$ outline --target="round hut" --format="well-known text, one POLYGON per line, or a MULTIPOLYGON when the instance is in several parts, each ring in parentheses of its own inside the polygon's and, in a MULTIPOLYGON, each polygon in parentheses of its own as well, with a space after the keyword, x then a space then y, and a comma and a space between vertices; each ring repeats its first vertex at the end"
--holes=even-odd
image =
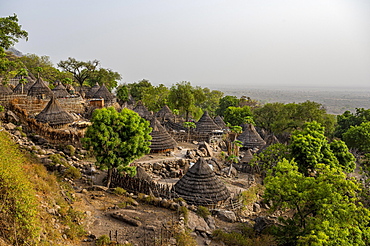
POLYGON ((161 122, 164 122, 168 120, 174 121, 175 117, 170 108, 166 105, 164 105, 161 110, 159 110, 156 114, 157 119, 161 122))
POLYGON ((258 133, 255 128, 252 124, 245 124, 243 128, 244 130, 237 138, 237 140, 241 141, 243 144, 243 148, 251 149, 256 148, 260 149, 262 147, 265 145, 266 145, 266 143, 261 137, 258 133))
POLYGON ((151 121, 150 128, 151 126, 153 130, 150 134, 152 137, 150 148, 152 153, 165 152, 171 151, 175 149, 177 145, 176 141, 174 140, 166 130, 154 116, 151 121))
POLYGON ((175 184, 173 188, 175 193, 187 201, 188 204, 194 205, 211 206, 215 206, 220 204, 224 201, 230 197, 230 193, 225 184, 216 176, 214 172, 206 162, 203 158, 199 158, 198 160, 179 181, 175 184))
POLYGON ((32 96, 34 97, 41 98, 52 97, 53 94, 51 90, 45 83, 41 78, 38 78, 34 84, 32 85, 28 91, 28 96, 32 96))
POLYGON ((151 112, 145 107, 141 101, 139 101, 136 106, 133 110, 134 111, 137 113, 143 118, 147 120, 149 120, 151 117, 151 112))
POLYGON ((9 95, 13 94, 13 92, 8 85, 3 85, 0 81, 0 95, 9 95))
POLYGON ((196 131, 200 132, 201 133, 206 133, 208 134, 213 132, 217 130, 221 130, 221 127, 217 125, 209 115, 207 111, 205 111, 201 118, 199 120, 196 124, 196 131))
POLYGON ((218 115, 218 117, 217 115, 214 119, 214 122, 222 129, 228 129, 228 126, 227 128, 226 124, 222 118, 218 115))
POLYGON ((71 114, 64 110, 57 100, 53 95, 51 99, 44 109, 35 117, 37 121, 44 123, 48 123, 51 127, 55 128, 59 128, 74 121, 74 117, 71 114))
POLYGON ((86 90, 85 97, 88 98, 93 98, 94 94, 100 89, 100 85, 97 83, 96 84, 87 91, 86 90))
POLYGON ((103 98, 106 105, 107 104, 112 104, 114 100, 114 96, 107 88, 104 84, 103 84, 95 94, 94 94, 92 98, 103 98))
POLYGON ((65 98, 69 96, 70 96, 70 95, 67 90, 65 86, 60 82, 59 82, 57 86, 53 89, 52 88, 52 92, 53 92, 55 97, 58 98, 65 98))
POLYGON ((28 94, 29 89, 30 89, 35 82, 35 80, 34 80, 29 76, 26 78, 28 82, 26 84, 18 83, 17 85, 13 90, 14 93, 17 94, 28 94))
POLYGON ((240 163, 245 164, 249 163, 253 158, 253 155, 250 149, 248 149, 240 161, 240 163))

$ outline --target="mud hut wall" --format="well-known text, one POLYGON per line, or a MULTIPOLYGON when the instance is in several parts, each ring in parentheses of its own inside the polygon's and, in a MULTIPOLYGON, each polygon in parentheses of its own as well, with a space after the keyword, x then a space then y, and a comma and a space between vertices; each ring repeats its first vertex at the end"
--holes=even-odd
POLYGON ((33 118, 28 117, 28 113, 23 109, 17 105, 13 103, 8 103, 7 105, 8 109, 14 112, 18 116, 20 120, 28 129, 28 130, 33 132, 45 138, 51 143, 58 144, 62 142, 67 145, 68 144, 73 145, 77 147, 81 147, 80 139, 84 136, 82 131, 74 132, 69 131, 57 130, 53 128, 46 124, 41 123, 37 121, 33 118))
MULTIPOLYGON (((4 97, 0 97, 0 101, 6 101, 11 102, 16 105, 25 110, 30 115, 35 115, 41 112, 46 106, 50 99, 37 99, 37 98, 25 95, 9 95, 11 96, 4 97)), ((83 102, 80 98, 59 98, 58 101, 62 107, 62 108, 68 112, 79 114, 83 114, 84 113, 84 109, 83 102)))

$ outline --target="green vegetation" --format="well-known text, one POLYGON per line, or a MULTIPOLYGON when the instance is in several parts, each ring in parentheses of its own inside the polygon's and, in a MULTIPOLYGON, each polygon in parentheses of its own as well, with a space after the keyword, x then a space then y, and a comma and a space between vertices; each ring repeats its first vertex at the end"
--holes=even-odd
POLYGON ((137 173, 135 167, 128 165, 134 160, 150 152, 149 146, 151 138, 150 134, 151 130, 149 126, 149 122, 140 117, 136 112, 125 108, 119 113, 112 107, 100 109, 95 110, 91 119, 92 125, 88 127, 83 142, 88 149, 92 148, 97 160, 97 167, 103 170, 108 169, 108 176, 107 187, 110 186, 113 168, 117 168, 120 171, 124 171, 134 176, 137 173))
POLYGON ((245 205, 247 206, 252 204, 257 201, 258 197, 258 195, 262 195, 263 193, 264 188, 262 185, 258 184, 257 185, 249 187, 248 190, 246 190, 240 193, 239 200, 240 201, 245 205))
POLYGON ((239 126, 246 123, 251 123, 253 124, 254 122, 252 118, 252 114, 251 109, 249 106, 245 106, 243 107, 228 107, 224 113, 224 119, 225 123, 229 123, 231 125, 235 126, 239 126))
POLYGON ((298 167, 297 163, 293 161, 284 160, 277 165, 265 180, 265 188, 264 198, 273 204, 272 210, 290 211, 294 215, 291 217, 280 217, 281 226, 277 226, 274 234, 277 238, 279 243, 283 245, 366 245, 369 240, 370 232, 368 225, 370 221, 370 211, 363 206, 359 201, 360 184, 354 179, 348 179, 341 169, 329 165, 321 164, 317 164, 313 167, 316 171, 314 176, 306 176, 298 171, 298 167))
POLYGON ((210 211, 208 210, 209 209, 203 206, 198 206, 196 212, 197 215, 205 219, 206 218, 211 215, 210 211))
POLYGON ((366 153, 370 152, 370 121, 366 122, 364 122, 357 126, 351 126, 343 135, 343 140, 347 143, 348 147, 357 149, 362 152, 366 152, 366 153))

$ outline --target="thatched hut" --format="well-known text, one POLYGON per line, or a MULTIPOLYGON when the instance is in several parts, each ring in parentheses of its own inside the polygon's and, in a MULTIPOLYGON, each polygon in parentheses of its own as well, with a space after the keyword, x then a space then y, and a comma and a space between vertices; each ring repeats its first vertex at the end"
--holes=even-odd
POLYGON ((227 129, 228 127, 227 128, 226 124, 222 118, 218 115, 218 117, 217 115, 214 119, 214 122, 220 127, 222 128, 220 129, 227 129))
POLYGON ((174 150, 175 147, 176 149, 177 144, 176 142, 166 130, 154 116, 151 121, 150 128, 151 126, 153 130, 150 134, 152 137, 151 144, 150 146, 151 152, 165 152, 174 150))
POLYGON ((60 82, 53 90, 52 88, 52 92, 53 92, 55 97, 58 98, 64 98, 70 96, 70 95, 66 89, 66 87, 60 82))
POLYGON ((22 83, 18 83, 16 87, 13 90, 14 93, 17 94, 28 94, 29 89, 32 87, 35 82, 35 81, 30 78, 31 79, 27 79, 28 81, 27 83, 23 85, 22 83))
POLYGON ((212 206, 218 205, 230 197, 230 192, 222 181, 216 176, 214 172, 202 157, 188 170, 188 171, 174 186, 174 192, 187 201, 187 203, 195 205, 212 206))
POLYGON ((8 85, 3 85, 0 81, 0 95, 9 95, 13 94, 13 92, 8 85))
POLYGON ((167 105, 164 105, 161 110, 159 110, 156 114, 157 119, 161 122, 163 122, 167 120, 169 120, 174 121, 175 117, 175 116, 171 110, 167 105))
POLYGON ((93 98, 94 94, 100 89, 100 86, 97 82, 95 85, 88 90, 86 91, 85 96, 87 98, 93 98))
POLYGON ((205 111, 203 115, 196 124, 196 131, 200 132, 201 133, 211 133, 217 130, 221 130, 221 127, 217 125, 209 115, 207 111, 205 111))
POLYGON ((249 163, 253 158, 253 155, 250 149, 248 149, 240 161, 240 163, 245 164, 249 163))
POLYGON ((147 120, 151 119, 152 114, 151 113, 143 104, 140 100, 134 108, 133 111, 135 111, 137 113, 143 118, 147 120))
POLYGON ((113 94, 109 91, 105 85, 103 84, 99 89, 93 96, 92 98, 103 98, 105 102, 105 104, 112 104, 114 102, 114 98, 115 98, 113 94))
POLYGON ((62 126, 73 122, 74 118, 71 114, 64 110, 57 100, 53 95, 51 99, 44 109, 35 117, 37 121, 44 123, 48 123, 51 127, 57 128, 62 127, 62 126))
POLYGON ((34 97, 41 98, 52 97, 53 94, 51 90, 45 83, 41 78, 38 78, 34 84, 32 85, 28 91, 28 96, 32 96, 34 97))
POLYGON ((243 128, 244 130, 237 138, 237 140, 241 141, 243 144, 243 148, 249 149, 258 148, 258 149, 264 146, 266 143, 261 137, 258 133, 255 128, 252 124, 245 124, 243 128))

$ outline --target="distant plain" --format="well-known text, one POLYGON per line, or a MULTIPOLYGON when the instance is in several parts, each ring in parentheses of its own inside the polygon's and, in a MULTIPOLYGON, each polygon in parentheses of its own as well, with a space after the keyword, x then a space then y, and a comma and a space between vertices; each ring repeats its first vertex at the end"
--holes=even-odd
POLYGON ((227 95, 237 96, 239 98, 242 96, 246 96, 259 101, 261 104, 277 102, 286 103, 298 103, 310 100, 322 104, 329 114, 343 114, 346 110, 354 112, 356 108, 361 108, 370 109, 370 87, 355 88, 351 87, 288 87, 246 86, 244 87, 225 88, 225 87, 213 88, 222 91, 227 95))

